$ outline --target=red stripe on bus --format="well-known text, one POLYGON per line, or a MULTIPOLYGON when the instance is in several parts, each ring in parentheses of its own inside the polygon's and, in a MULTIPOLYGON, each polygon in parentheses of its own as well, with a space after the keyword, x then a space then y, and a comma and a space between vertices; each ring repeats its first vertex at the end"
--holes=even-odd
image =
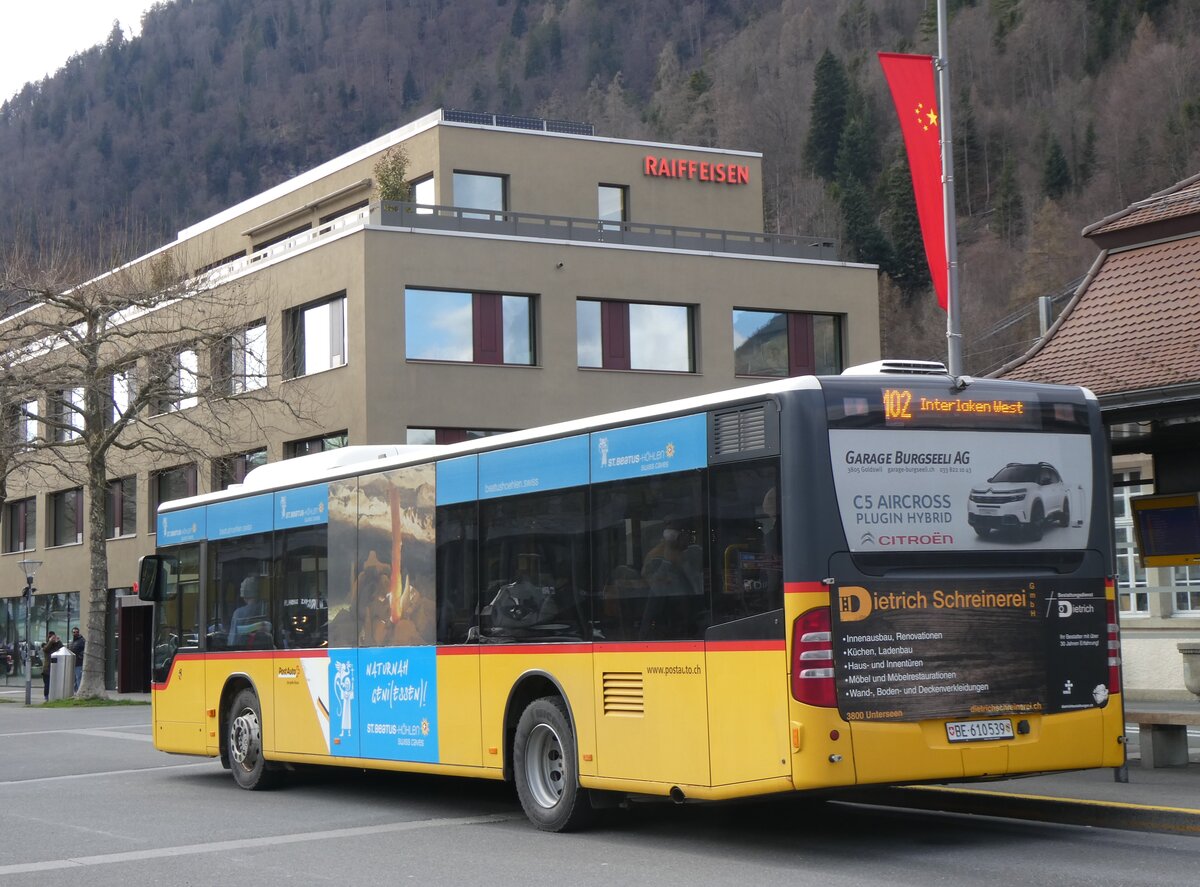
POLYGON ((613 653, 658 653, 703 652, 705 647, 704 643, 699 641, 679 641, 677 642, 655 642, 601 643, 595 644, 596 652, 613 653))
POLYGON ((475 648, 482 654, 504 655, 525 654, 568 654, 589 653, 593 652, 593 645, 589 643, 549 643, 545 644, 502 644, 482 646, 475 648))
POLYGON ((802 582, 786 582, 784 585, 784 590, 786 594, 828 592, 828 587, 824 582, 818 581, 804 581, 802 582))

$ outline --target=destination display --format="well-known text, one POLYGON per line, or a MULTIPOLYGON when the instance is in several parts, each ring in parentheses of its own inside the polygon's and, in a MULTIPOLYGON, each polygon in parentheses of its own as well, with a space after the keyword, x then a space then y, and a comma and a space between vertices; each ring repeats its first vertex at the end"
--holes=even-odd
POLYGON ((920 386, 876 385, 826 380, 823 384, 826 390, 827 418, 831 428, 852 428, 1008 430, 1067 432, 1085 434, 1089 432, 1088 411, 1078 392, 1066 390, 1044 398, 1025 387, 1015 394, 1012 388, 1001 384, 980 382, 961 389, 955 386, 929 384, 920 386))
POLYGON ((1002 550, 1006 548, 1079 549, 1087 547, 1092 499, 1092 452, 1089 438, 1078 434, 1003 432, 951 434, 942 430, 830 430, 832 465, 844 531, 851 551, 862 552, 929 550, 960 551, 1002 550))
MULTIPOLYGON (((946 583, 937 585, 900 581, 874 581, 868 586, 842 586, 837 589, 834 624, 835 673, 839 710, 848 721, 899 721, 1050 713, 1103 706, 1109 696, 1107 662, 1107 613, 1102 580, 1058 579, 1007 585, 998 580, 988 584, 946 583)), ((986 727, 957 727, 947 735, 951 742, 1003 738, 1006 729, 999 723, 986 727)))

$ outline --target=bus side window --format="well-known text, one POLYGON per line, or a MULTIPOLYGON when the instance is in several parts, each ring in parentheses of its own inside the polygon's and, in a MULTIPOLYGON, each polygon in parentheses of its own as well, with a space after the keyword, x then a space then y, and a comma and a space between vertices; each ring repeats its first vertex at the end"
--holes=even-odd
POLYGON ((684 473, 614 482, 593 488, 592 519, 592 547, 595 567, 592 611, 597 641, 686 640, 702 637, 709 619, 709 590, 706 519, 704 514, 703 472, 684 473))
POLYGON ((281 550, 277 562, 280 573, 276 598, 279 610, 275 620, 278 627, 277 646, 282 649, 320 648, 327 645, 328 629, 328 525, 320 525, 289 530, 276 534, 281 550))
POLYGON ((576 489, 491 500, 481 503, 480 514, 481 562, 480 635, 483 640, 532 642, 579 639, 584 636, 587 571, 586 491, 576 489))
POLYGON ((209 544, 208 604, 207 634, 209 650, 238 649, 270 649, 274 647, 271 613, 272 583, 269 568, 272 555, 270 534, 257 534, 209 544))
POLYGON ((438 507, 436 516, 437 644, 460 644, 477 638, 478 624, 476 616, 478 603, 477 557, 478 535, 477 504, 473 501, 456 505, 438 507))
POLYGON ((714 584, 713 605, 714 625, 782 608, 783 602, 782 551, 782 527, 779 518, 779 475, 777 463, 773 459, 714 467, 711 472, 713 554, 714 584))

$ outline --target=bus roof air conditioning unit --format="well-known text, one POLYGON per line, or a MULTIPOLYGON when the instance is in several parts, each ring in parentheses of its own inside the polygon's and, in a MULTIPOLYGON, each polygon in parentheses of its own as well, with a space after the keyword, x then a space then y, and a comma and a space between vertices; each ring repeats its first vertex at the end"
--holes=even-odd
POLYGON ((891 374, 924 375, 948 375, 947 367, 939 361, 911 360, 898 360, 893 359, 876 361, 847 368, 843 371, 841 375, 868 375, 891 374))

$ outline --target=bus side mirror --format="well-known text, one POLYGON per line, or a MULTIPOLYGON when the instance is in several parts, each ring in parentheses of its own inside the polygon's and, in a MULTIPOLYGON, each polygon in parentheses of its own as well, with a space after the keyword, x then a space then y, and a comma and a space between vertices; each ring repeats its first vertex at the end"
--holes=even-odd
POLYGON ((163 591, 166 586, 166 565, 164 559, 157 555, 146 555, 141 558, 138 574, 138 598, 144 601, 161 601, 163 596, 163 591))

